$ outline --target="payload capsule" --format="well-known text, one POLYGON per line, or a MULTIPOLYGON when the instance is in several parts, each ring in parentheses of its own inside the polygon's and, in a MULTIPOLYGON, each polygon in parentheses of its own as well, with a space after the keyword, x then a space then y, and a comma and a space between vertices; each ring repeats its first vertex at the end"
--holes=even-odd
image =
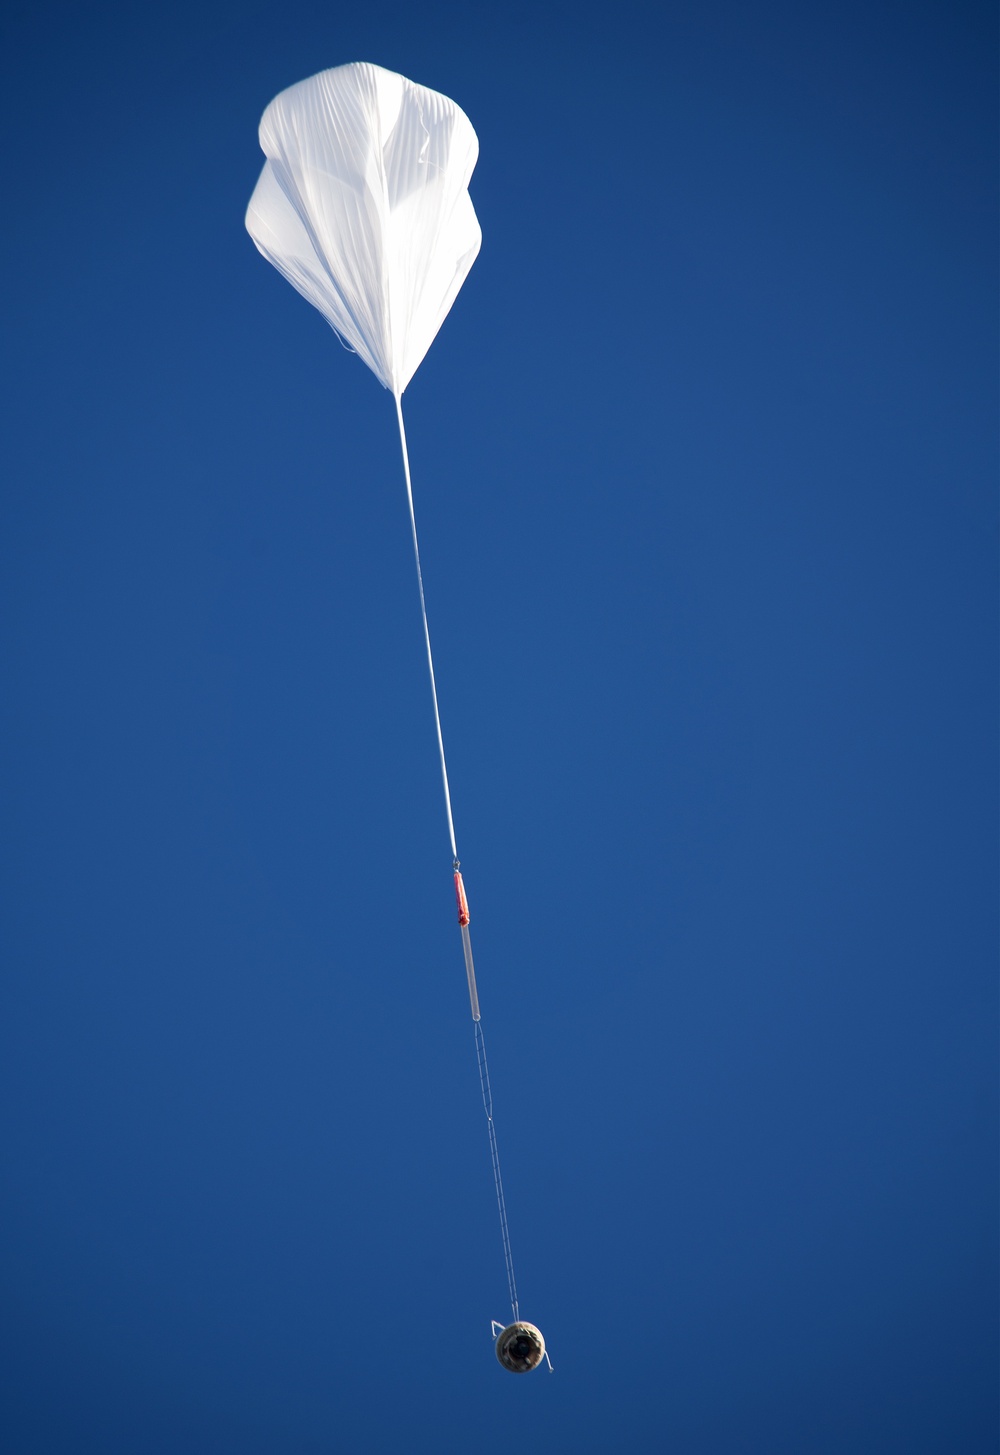
POLYGON ((504 1368, 513 1373, 528 1373, 538 1367, 545 1355, 545 1342, 540 1330, 532 1324, 522 1321, 518 1321, 504 1328, 496 1339, 496 1356, 504 1368))

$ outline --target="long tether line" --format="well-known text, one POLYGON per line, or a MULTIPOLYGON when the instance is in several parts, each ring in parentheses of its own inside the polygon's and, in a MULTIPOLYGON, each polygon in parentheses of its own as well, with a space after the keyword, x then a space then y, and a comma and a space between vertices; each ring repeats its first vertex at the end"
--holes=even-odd
POLYGON ((453 860, 458 858, 448 779, 435 678, 419 551, 407 446, 401 403, 401 394, 397 393, 395 398, 411 524, 412 536, 428 664, 432 692, 435 722, 449 831, 453 860))
MULTIPOLYGON (((476 1051, 484 1108, 486 1113, 491 1157, 500 1223, 509 1294, 514 1321, 519 1321, 519 1309, 493 1112, 492 1096, 484 1037, 480 1017, 468 930, 468 913, 465 905, 463 920, 464 890, 460 907, 460 916, 475 1034, 476 1051)), ((446 810, 457 888, 461 883, 450 792, 438 701, 420 559, 407 447, 400 394, 396 392, 395 397, 423 625, 446 810)))

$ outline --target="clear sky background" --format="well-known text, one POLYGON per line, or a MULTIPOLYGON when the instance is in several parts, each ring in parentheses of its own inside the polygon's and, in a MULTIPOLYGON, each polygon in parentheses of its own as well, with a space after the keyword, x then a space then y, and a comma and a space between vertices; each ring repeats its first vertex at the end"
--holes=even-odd
POLYGON ((5 168, 2 520, 3 970, 0 1014, 2 1447, 13 1455, 360 1455, 532 1451, 561 1455, 984 1455, 997 1449, 995 63, 994 7, 971 3, 439 4, 198 3, 62 5, 10 0, 1 35, 5 168), (473 190, 483 251, 405 400, 458 839, 469 891, 522 1311, 545 1331, 557 1371, 515 1380, 495 1364, 488 1327, 508 1306, 464 978, 392 399, 249 242, 242 215, 262 163, 255 128, 272 95, 320 68, 372 60, 454 97, 481 137, 473 190))

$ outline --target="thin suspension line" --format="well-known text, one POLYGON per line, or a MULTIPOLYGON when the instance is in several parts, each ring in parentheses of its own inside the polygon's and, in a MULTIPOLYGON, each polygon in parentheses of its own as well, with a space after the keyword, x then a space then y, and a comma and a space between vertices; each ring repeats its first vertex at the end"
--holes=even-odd
MULTIPOLYGON (((468 932, 468 918, 466 909, 466 919, 460 919, 474 1025, 476 1050, 484 1108, 486 1113, 491 1157, 510 1300, 514 1321, 519 1320, 519 1308, 493 1112, 492 1095, 484 1037, 481 1023, 468 932)), ((400 394, 396 393, 395 398, 408 502, 429 673, 431 684, 435 723, 449 832, 457 884, 461 882, 451 801, 422 575, 407 446, 400 394)))
POLYGON ((439 709, 419 551, 407 446, 400 395, 396 393, 395 398, 410 518, 428 665, 432 692, 434 714, 449 832, 453 858, 458 859, 449 785, 439 709))
POLYGON ((480 1020, 475 1020, 476 1049, 484 1107, 487 1118, 490 1147, 510 1299, 514 1322, 519 1321, 519 1307, 501 1173, 493 1113, 492 1098, 484 1035, 480 1020))

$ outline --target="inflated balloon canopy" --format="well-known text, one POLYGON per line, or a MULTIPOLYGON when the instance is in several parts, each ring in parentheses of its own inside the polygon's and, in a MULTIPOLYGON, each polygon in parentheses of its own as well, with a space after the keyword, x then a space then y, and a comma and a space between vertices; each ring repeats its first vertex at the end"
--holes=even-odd
POLYGON ((267 159, 246 214, 246 226, 261 253, 327 318, 333 328, 397 397, 401 395, 427 352, 480 250, 481 232, 467 187, 478 157, 478 138, 465 114, 451 99, 373 64, 355 63, 322 72, 283 91, 265 110, 258 134, 267 159))

